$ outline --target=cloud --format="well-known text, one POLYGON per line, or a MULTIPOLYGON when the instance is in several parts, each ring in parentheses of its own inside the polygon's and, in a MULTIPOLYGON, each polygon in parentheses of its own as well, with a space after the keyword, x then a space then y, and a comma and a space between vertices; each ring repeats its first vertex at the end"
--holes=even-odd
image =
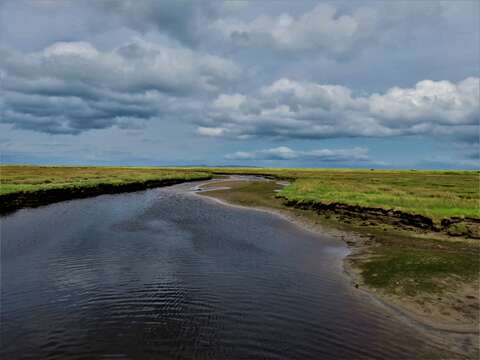
MULTIPOLYGON (((0 132, 15 144, 57 141, 72 144, 72 159, 83 154, 85 148, 104 148, 107 142, 140 156, 145 150, 152 159, 161 155, 173 162, 191 158, 192 154, 204 164, 218 161, 243 139, 248 146, 239 150, 276 148, 281 143, 297 152, 313 142, 301 139, 329 139, 327 148, 365 146, 386 161, 392 156, 397 163, 417 162, 431 153, 453 160, 478 158, 479 139, 478 80, 478 67, 479 55, 478 2, 398 1, 321 1, 279 2, 156 0, 84 0, 80 1, 30 0, 0 0, 0 132), (153 141, 148 144, 131 140, 143 134, 153 141), (354 136, 353 145, 345 145, 354 136)), ((25 159, 38 153, 35 148, 24 152, 25 159)))
MULTIPOLYGON (((207 90, 213 90, 223 81, 238 78, 240 70, 233 62, 220 57, 202 53, 197 53, 185 48, 165 46, 157 43, 151 43, 138 38, 111 51, 100 52, 87 42, 61 42, 53 44, 39 52, 31 53, 25 55, 4 50, 1 54, 0 66, 6 74, 6 86, 15 87, 19 82, 27 80, 37 82, 55 81, 58 85, 62 80, 71 82, 78 87, 82 85, 96 85, 104 88, 121 92, 140 92, 148 90, 155 90, 167 93, 186 93, 196 89, 207 90)), ((41 82, 36 92, 41 91, 43 87, 41 82)))
POLYGON ((89 5, 95 7, 103 13, 103 17, 107 16, 111 19, 116 20, 119 24, 144 33, 152 29, 162 32, 179 41, 189 45, 193 45, 200 41, 205 34, 207 27, 206 25, 218 16, 218 2, 209 0, 203 1, 167 0, 125 0, 121 1, 115 0, 104 0, 102 1, 88 0, 89 5))
POLYGON ((215 21, 211 27, 222 35, 223 39, 238 46, 248 47, 267 48, 282 52, 295 53, 307 51, 320 51, 330 57, 339 59, 355 55, 365 48, 376 45, 383 41, 392 29, 402 28, 408 30, 405 24, 422 26, 435 16, 437 23, 442 7, 438 4, 420 4, 410 3, 407 8, 391 4, 387 7, 381 4, 370 4, 366 6, 355 6, 351 8, 335 4, 322 3, 297 16, 286 12, 276 16, 262 14, 250 21, 233 18, 221 18, 215 21))
POLYGON ((175 102, 177 98, 185 97, 201 91, 208 93, 239 77, 240 70, 236 64, 220 57, 194 51, 180 47, 171 47, 151 43, 137 39, 110 51, 100 51, 87 42, 62 42, 56 43, 40 51, 26 54, 0 49, 0 72, 2 101, 0 104, 1 122, 14 124, 15 127, 50 133, 76 134, 89 129, 99 129, 118 125, 122 127, 139 126, 135 122, 147 120, 165 113, 178 106, 175 102))
POLYGON ((248 95, 235 94, 231 95, 220 95, 211 105, 205 118, 199 122, 203 134, 207 133, 209 128, 222 130, 208 134, 237 138, 248 138, 255 137, 315 139, 357 137, 381 137, 415 135, 423 135, 433 137, 449 137, 455 141, 478 142, 478 129, 480 116, 479 101, 479 78, 472 77, 458 82, 424 80, 419 82, 412 88, 393 87, 382 94, 356 95, 348 87, 337 85, 327 85, 283 79, 279 80, 248 95))
POLYGON ((224 110, 238 110, 240 106, 240 105, 244 103, 246 99, 246 96, 239 94, 234 94, 230 95, 226 94, 220 94, 217 99, 213 102, 213 107, 217 109, 224 110))
POLYGON ((218 136, 222 136, 224 134, 225 130, 226 129, 221 128, 203 127, 198 127, 197 130, 200 135, 216 137, 218 136))
POLYGON ((321 149, 305 151, 297 151, 285 146, 281 146, 275 148, 246 152, 241 151, 226 155, 225 158, 229 160, 295 160, 299 161, 310 160, 325 162, 358 162, 369 161, 368 150, 364 148, 340 149, 321 149))

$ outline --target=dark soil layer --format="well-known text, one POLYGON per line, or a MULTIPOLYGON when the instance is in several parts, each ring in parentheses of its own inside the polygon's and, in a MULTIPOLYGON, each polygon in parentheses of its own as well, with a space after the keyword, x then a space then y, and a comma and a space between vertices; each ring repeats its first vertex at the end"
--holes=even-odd
POLYGON ((440 226, 436 225, 432 219, 422 215, 406 213, 398 210, 388 210, 380 208, 366 207, 336 203, 325 204, 320 202, 312 201, 285 200, 283 205, 305 210, 311 210, 321 214, 332 213, 337 215, 345 222, 349 222, 349 219, 355 219, 364 221, 366 225, 388 224, 394 226, 407 230, 423 230, 437 232, 442 232, 451 236, 462 236, 480 240, 480 219, 470 218, 466 217, 464 218, 454 217, 442 220, 440 226))
POLYGON ((57 188, 33 191, 25 192, 18 192, 0 195, 0 214, 3 215, 10 213, 22 208, 31 208, 67 200, 77 199, 91 197, 106 194, 112 194, 139 191, 153 188, 173 185, 190 181, 207 180, 212 177, 208 175, 202 178, 186 179, 171 179, 151 180, 118 184, 111 184, 105 183, 92 186, 71 187, 57 188))

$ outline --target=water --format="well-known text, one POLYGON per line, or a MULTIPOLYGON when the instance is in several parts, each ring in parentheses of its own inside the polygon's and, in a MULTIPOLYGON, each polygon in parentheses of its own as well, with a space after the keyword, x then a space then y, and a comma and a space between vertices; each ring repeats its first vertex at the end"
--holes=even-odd
POLYGON ((341 260, 348 251, 342 242, 304 231, 279 217, 267 213, 224 206, 186 191, 192 184, 167 188, 66 202, 35 209, 23 210, 2 219, 1 237, 1 334, 0 355, 1 359, 93 359, 384 359, 436 358, 435 351, 411 328, 386 315, 385 311, 358 296, 341 271, 341 260))

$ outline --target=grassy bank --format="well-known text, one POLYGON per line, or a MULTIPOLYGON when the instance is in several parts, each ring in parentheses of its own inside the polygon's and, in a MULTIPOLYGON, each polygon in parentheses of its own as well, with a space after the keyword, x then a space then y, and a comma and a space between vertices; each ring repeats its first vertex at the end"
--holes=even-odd
POLYGON ((327 213, 320 213, 309 208, 305 209, 286 207, 283 199, 277 195, 281 187, 275 182, 225 181, 219 184, 212 183, 204 187, 205 190, 211 189, 205 195, 219 198, 228 202, 244 206, 276 209, 290 212, 295 216, 303 218, 311 222, 335 227, 341 230, 349 230, 366 237, 373 242, 366 245, 381 245, 369 247, 369 257, 361 257, 357 264, 362 271, 365 283, 369 285, 393 291, 400 291, 406 294, 412 294, 418 291, 434 291, 441 290, 441 286, 435 285, 435 279, 453 275, 464 280, 471 280, 478 276, 480 269, 480 245, 478 241, 431 232, 422 233, 401 231, 395 232, 395 228, 370 226, 365 226, 363 220, 344 222, 337 216, 327 213), (406 278, 415 279, 413 283, 401 281, 406 278), (230 189, 213 190, 219 186, 225 186, 230 189))
POLYGON ((211 173, 196 171, 189 169, 176 169, 117 167, 54 167, 32 166, 0 166, 0 213, 7 213, 23 207, 32 207, 70 199, 106 194, 141 190, 159 186, 171 185, 177 183, 187 181, 207 179, 211 178, 211 173))
POLYGON ((385 172, 372 171, 361 173, 357 172, 325 173, 316 178, 300 178, 281 192, 286 198, 300 201, 319 200, 325 203, 342 203, 367 207, 379 207, 387 209, 393 209, 426 216, 437 222, 446 217, 462 216, 473 217, 480 217, 479 200, 479 181, 478 174, 469 172, 385 172))
POLYGON ((479 240, 480 214, 480 184, 478 171, 413 171, 280 169, 217 169, 223 173, 261 174, 289 180, 290 184, 282 188, 274 183, 231 183, 232 189, 214 191, 208 194, 239 205, 264 207, 287 211, 312 223, 317 223, 360 234, 364 240, 350 243, 354 251, 348 260, 363 285, 392 296, 411 297, 421 313, 431 305, 435 309, 442 308, 443 313, 456 314, 461 318, 478 321, 479 305, 480 244, 479 240), (469 290, 464 293, 458 289, 465 287, 469 290))
POLYGON ((265 175, 292 182, 279 193, 292 207, 311 208, 319 212, 341 213, 343 219, 351 220, 361 216, 370 225, 379 225, 386 224, 407 229, 414 228, 441 231, 453 236, 468 236, 480 239, 480 173, 476 171, 441 171, 338 169, 292 169, 221 168, 213 170, 215 173, 265 175))
POLYGON ((95 186, 101 184, 121 184, 139 182, 145 182, 151 180, 160 180, 171 179, 188 180, 203 179, 210 176, 208 173, 189 169, 174 169, 139 167, 98 167, 32 166, 11 166, 5 165, 0 167, 0 195, 16 192, 33 192, 41 190, 76 187, 84 187, 95 186))
POLYGON ((281 190, 279 194, 290 206, 310 209, 339 216, 339 220, 350 222, 360 219, 367 225, 398 227, 408 230, 413 229, 442 231, 453 236, 468 236, 480 239, 480 184, 478 171, 404 171, 353 169, 284 169, 262 168, 205 168, 69 167, 7 166, 0 166, 1 196, 18 194, 34 203, 41 191, 64 189, 71 192, 81 189, 91 189, 95 194, 103 192, 129 191, 133 184, 137 184, 132 190, 163 185, 159 181, 166 182, 193 180, 221 174, 245 174, 260 175, 289 180, 290 184, 281 190))
POLYGON ((397 210, 429 217, 438 222, 447 217, 463 216, 480 218, 480 171, 430 171, 402 170, 330 169, 253 169, 247 168, 241 169, 229 168, 227 169, 215 169, 215 172, 233 174, 261 174, 273 176, 282 179, 293 180, 292 184, 282 190, 281 195, 290 200, 305 201, 317 201, 325 203, 342 203, 346 204, 397 210))

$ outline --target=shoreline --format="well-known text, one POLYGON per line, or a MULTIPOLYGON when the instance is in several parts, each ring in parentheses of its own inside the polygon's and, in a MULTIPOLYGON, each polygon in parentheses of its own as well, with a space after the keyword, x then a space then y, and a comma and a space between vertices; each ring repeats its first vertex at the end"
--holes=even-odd
POLYGON ((478 343, 480 332, 477 324, 460 324, 452 322, 446 322, 436 318, 434 314, 428 316, 415 311, 414 300, 399 296, 389 295, 363 283, 359 269, 355 267, 355 260, 361 257, 368 257, 371 245, 367 236, 342 229, 333 228, 323 224, 315 223, 308 219, 297 215, 288 207, 282 209, 234 204, 209 193, 221 189, 225 189, 225 187, 206 189, 202 190, 201 186, 212 182, 219 183, 234 179, 224 179, 204 183, 196 186, 193 193, 206 199, 220 204, 224 206, 260 211, 279 216, 306 231, 333 237, 345 243, 350 252, 342 260, 342 271, 352 286, 352 292, 360 296, 365 296, 401 321, 406 322, 427 336, 436 344, 454 351, 460 355, 469 357, 478 355, 478 343))
POLYGON ((419 231, 426 231, 454 237, 467 237, 473 239, 480 239, 480 219, 465 217, 455 217, 443 219, 440 224, 436 224, 433 219, 422 215, 410 213, 392 209, 388 210, 380 207, 369 207, 339 203, 324 203, 316 201, 304 201, 290 200, 284 196, 285 207, 290 207, 317 212, 329 212, 346 218, 353 219, 360 218, 371 225, 374 224, 388 224, 399 228, 412 229, 419 231), (459 230, 458 224, 462 224, 464 228, 459 230))
POLYGON ((6 216, 24 208, 34 208, 64 201, 87 198, 96 196, 126 193, 139 191, 197 181, 204 181, 212 179, 212 175, 203 177, 188 179, 172 178, 122 183, 118 184, 108 183, 102 183, 92 186, 56 188, 26 192, 16 192, 0 195, 0 200, 1 204, 0 211, 0 216, 6 216))
POLYGON ((305 231, 311 232, 317 235, 322 234, 334 237, 339 240, 344 242, 350 251, 344 258, 342 267, 343 271, 351 281, 356 290, 363 291, 374 298, 385 306, 392 309, 423 327, 437 331, 443 331, 451 333, 466 334, 480 334, 480 330, 468 329, 462 329, 455 325, 447 325, 440 323, 428 322, 420 316, 403 309, 391 301, 382 298, 380 294, 370 287, 365 285, 357 287, 354 286, 361 283, 360 275, 354 268, 352 261, 353 257, 359 255, 362 250, 368 248, 368 245, 358 244, 364 242, 361 236, 356 234, 350 233, 344 230, 334 229, 327 229, 323 226, 319 224, 310 224, 306 221, 292 215, 288 214, 288 210, 283 211, 270 208, 247 206, 230 203, 210 195, 202 195, 202 193, 207 193, 215 189, 194 193, 198 196, 203 196, 207 199, 225 206, 268 213, 278 216, 292 223, 305 231), (349 244, 350 240, 356 241, 357 246, 353 246, 349 244))

